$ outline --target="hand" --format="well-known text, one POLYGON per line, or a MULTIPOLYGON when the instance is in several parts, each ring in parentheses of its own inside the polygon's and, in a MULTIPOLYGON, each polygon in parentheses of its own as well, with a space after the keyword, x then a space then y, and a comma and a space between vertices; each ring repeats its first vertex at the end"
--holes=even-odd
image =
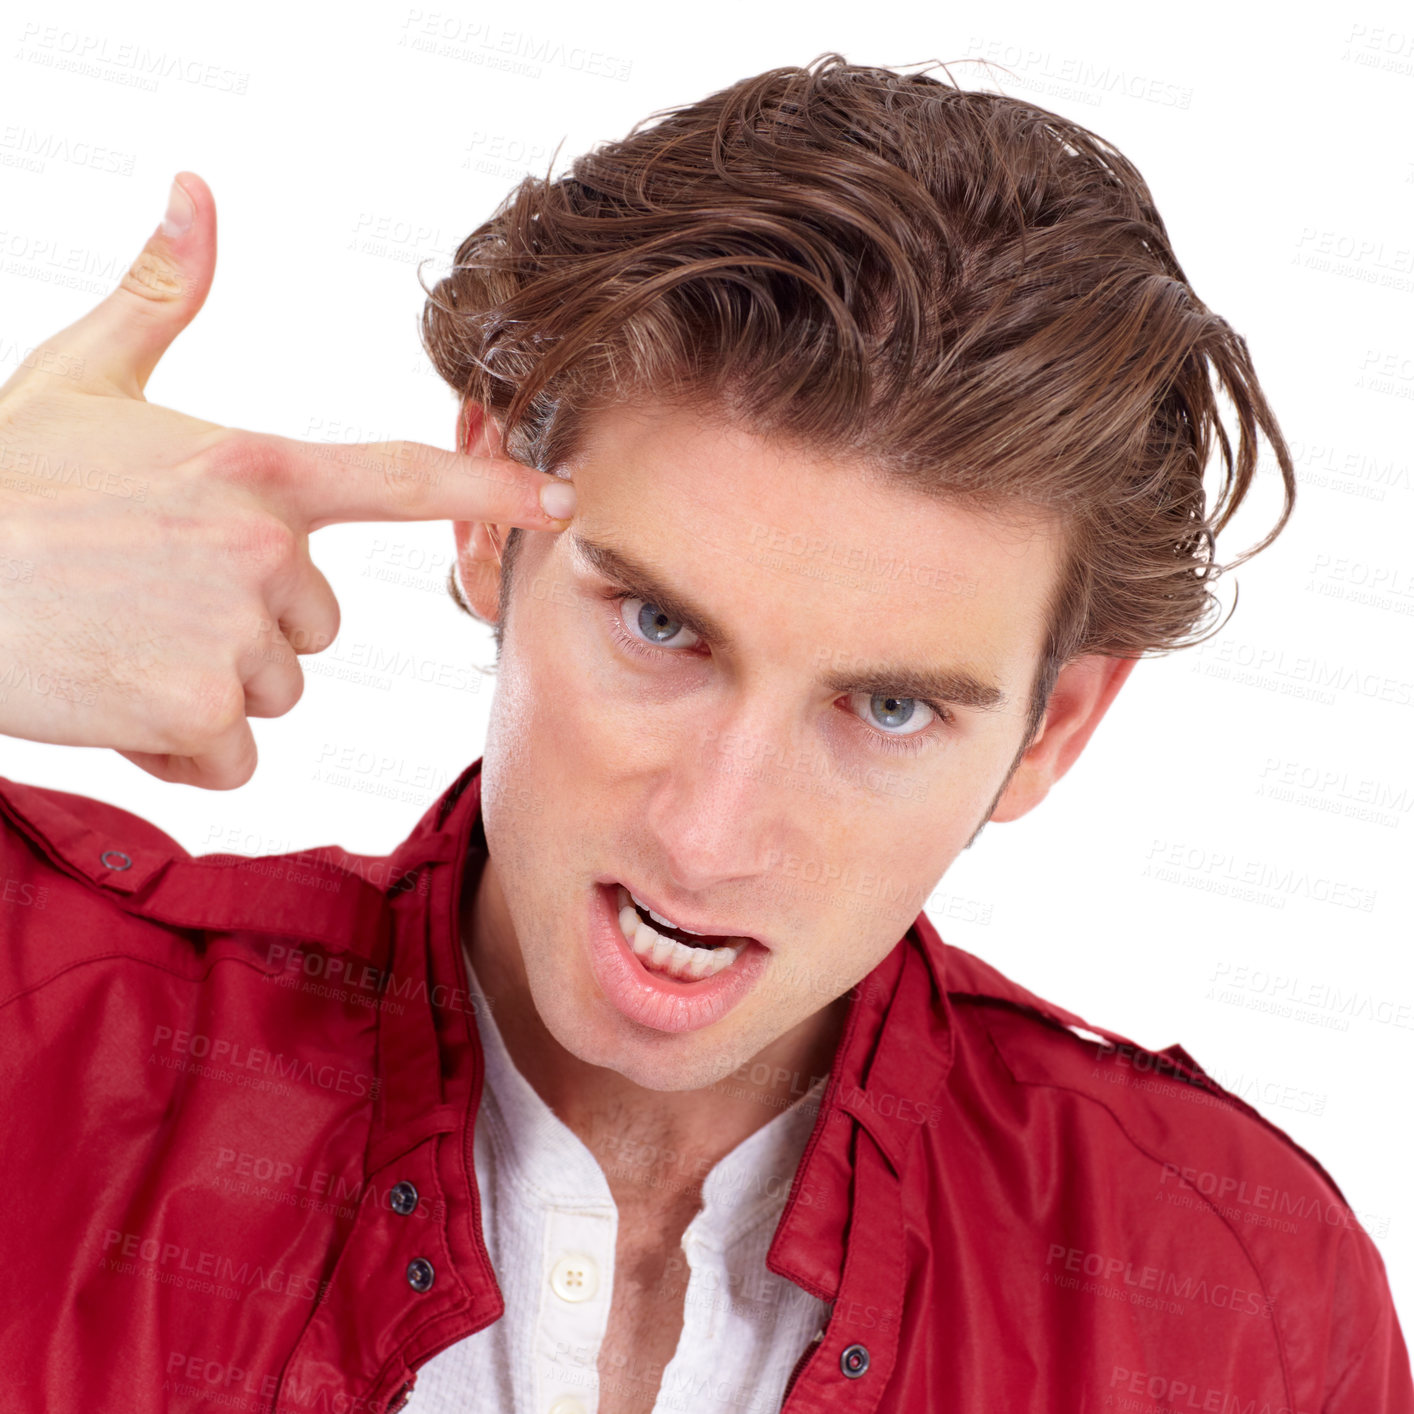
MULTIPOLYGON (((258 754, 248 718, 279 716, 294 707, 305 686, 297 654, 322 651, 339 632, 339 607, 327 579, 309 559, 309 532, 343 521, 463 520, 559 531, 568 521, 547 516, 538 499, 541 490, 571 491, 569 483, 503 458, 466 456, 411 442, 323 445, 224 427, 148 403, 142 391, 161 355, 203 304, 215 270, 215 202, 199 176, 181 173, 168 213, 118 287, 86 315, 39 346, 0 389, 0 733, 47 743, 109 747, 163 780, 216 789, 237 788, 252 777, 258 754)), ((567 517, 573 504, 551 506, 567 517)))

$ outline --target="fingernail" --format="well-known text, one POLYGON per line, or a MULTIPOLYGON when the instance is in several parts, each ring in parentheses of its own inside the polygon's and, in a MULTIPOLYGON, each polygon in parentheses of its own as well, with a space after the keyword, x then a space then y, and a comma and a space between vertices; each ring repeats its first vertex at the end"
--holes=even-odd
POLYGON ((169 195, 169 202, 160 228, 165 236, 174 237, 181 235, 191 227, 195 213, 193 202, 179 182, 174 179, 169 195))
POLYGON ((565 480, 557 478, 546 482, 541 488, 539 497, 541 506, 547 516, 553 519, 568 520, 573 516, 576 506, 577 496, 573 484, 565 480))

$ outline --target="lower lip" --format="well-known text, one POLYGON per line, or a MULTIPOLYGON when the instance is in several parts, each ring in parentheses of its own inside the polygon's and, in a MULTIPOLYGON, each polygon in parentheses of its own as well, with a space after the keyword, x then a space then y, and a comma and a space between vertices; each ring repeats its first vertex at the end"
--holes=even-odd
POLYGON ((720 1019, 749 993, 765 970, 768 948, 750 940, 732 964, 708 978, 693 982, 680 982, 644 967, 626 940, 618 923, 617 884, 613 881, 596 881, 591 891, 588 937, 591 969, 597 983, 611 1003, 629 1020, 664 1033, 684 1033, 700 1029, 720 1019))

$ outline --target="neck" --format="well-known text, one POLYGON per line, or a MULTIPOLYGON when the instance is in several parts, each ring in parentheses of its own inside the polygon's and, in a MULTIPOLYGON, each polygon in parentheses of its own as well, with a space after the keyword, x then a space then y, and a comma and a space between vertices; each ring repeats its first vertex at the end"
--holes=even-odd
POLYGON ((495 1000, 495 1022, 512 1062, 536 1092, 601 1163, 617 1202, 694 1211, 702 1181, 715 1163, 804 1094, 814 1078, 829 1072, 848 1007, 848 994, 836 999, 760 1052, 751 1062, 753 1073, 771 1077, 764 1085, 742 1084, 729 1077, 704 1089, 671 1092, 645 1089, 608 1067, 591 1065, 564 1048, 544 1025, 531 996, 518 944, 492 859, 486 859, 475 888, 462 889, 461 935, 483 991, 495 1000))

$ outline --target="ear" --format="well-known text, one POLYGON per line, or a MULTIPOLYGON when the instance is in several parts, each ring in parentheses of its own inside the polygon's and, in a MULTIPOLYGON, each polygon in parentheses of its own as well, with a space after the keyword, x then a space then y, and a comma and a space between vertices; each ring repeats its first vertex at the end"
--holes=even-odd
POLYGON ((1091 654, 1073 660, 1060 669, 1036 738, 1022 755, 988 819, 1001 823, 1021 817, 1042 801, 1052 787, 1072 766, 1138 660, 1091 654))
MULTIPOLYGON (((463 596, 477 617, 487 624, 495 622, 499 604, 501 550, 511 526, 468 521, 453 521, 456 549, 456 572, 463 596)), ((468 401, 462 405, 457 422, 457 447, 460 452, 480 456, 500 455, 502 448, 501 426, 481 405, 468 401)))

